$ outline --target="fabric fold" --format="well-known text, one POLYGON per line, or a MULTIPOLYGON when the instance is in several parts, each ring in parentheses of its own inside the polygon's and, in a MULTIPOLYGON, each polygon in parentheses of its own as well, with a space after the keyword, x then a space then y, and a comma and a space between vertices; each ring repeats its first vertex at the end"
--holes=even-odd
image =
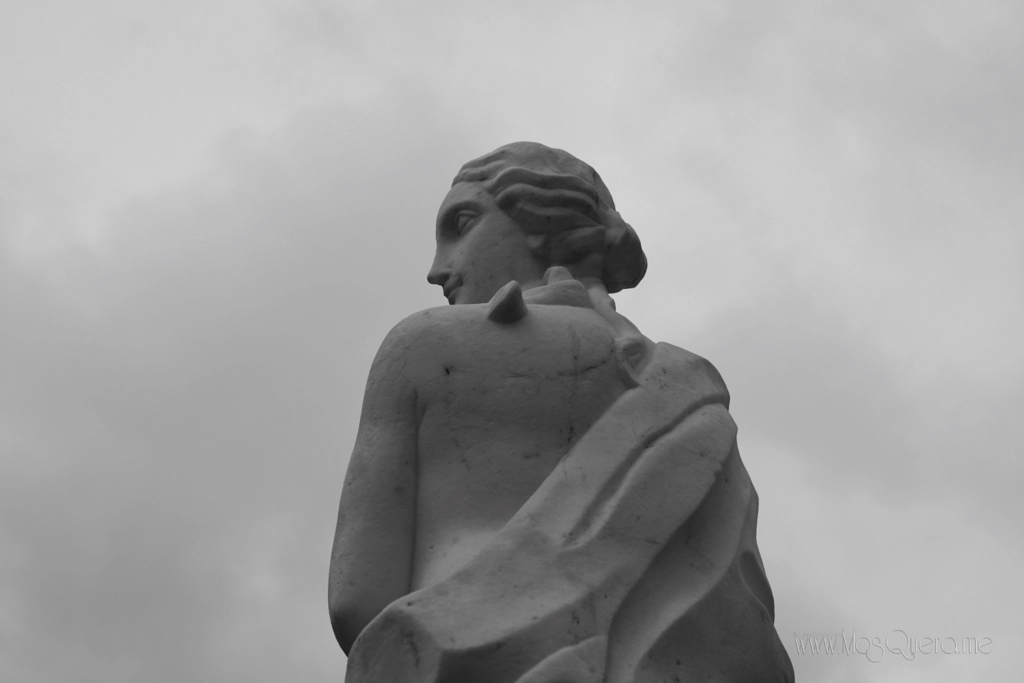
POLYGON ((637 381, 588 430, 490 544, 447 579, 397 600, 368 625, 352 648, 347 681, 405 683, 484 681, 491 683, 556 683, 563 681, 622 683, 679 679, 735 681, 792 681, 792 667, 773 626, 772 600, 755 541, 757 498, 735 446, 736 427, 727 410, 729 395, 719 374, 707 360, 668 344, 657 344, 637 381))

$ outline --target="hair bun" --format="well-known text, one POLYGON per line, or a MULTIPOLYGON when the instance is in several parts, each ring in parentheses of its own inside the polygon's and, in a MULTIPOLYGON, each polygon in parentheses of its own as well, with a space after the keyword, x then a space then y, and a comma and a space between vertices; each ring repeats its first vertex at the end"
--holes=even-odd
POLYGON ((610 220, 605 234, 606 246, 602 279, 608 292, 613 293, 637 286, 644 276, 647 268, 647 260, 638 235, 630 225, 623 220, 616 210, 608 210, 608 215, 610 220))

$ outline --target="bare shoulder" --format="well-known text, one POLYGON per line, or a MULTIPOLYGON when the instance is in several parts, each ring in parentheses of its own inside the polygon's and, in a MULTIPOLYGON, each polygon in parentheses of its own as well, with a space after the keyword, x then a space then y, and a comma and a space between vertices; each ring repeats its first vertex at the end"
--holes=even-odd
POLYGON ((486 304, 467 304, 456 306, 443 306, 426 309, 409 315, 394 326, 382 345, 402 349, 449 336, 456 330, 464 328, 486 317, 486 304))
POLYGON ((430 308, 409 315, 394 326, 385 338, 378 352, 378 359, 386 359, 406 365, 435 355, 441 351, 441 345, 465 334, 469 330, 477 326, 485 316, 485 305, 461 305, 430 308))
POLYGON ((593 309, 574 306, 530 305, 524 317, 511 323, 500 323, 488 318, 488 306, 484 304, 466 304, 427 309, 410 315, 395 325, 382 344, 375 364, 383 362, 416 383, 416 378, 428 379, 434 375, 439 364, 473 359, 474 363, 502 363, 509 357, 538 354, 548 356, 561 347, 568 349, 592 348, 594 352, 610 351, 614 342, 614 329, 593 309))
POLYGON ((397 382, 411 386, 421 383, 423 377, 441 358, 457 351, 451 348, 452 342, 464 337, 474 327, 477 320, 485 315, 482 305, 462 305, 431 308, 411 314, 399 322, 389 331, 378 350, 370 371, 370 383, 384 381, 393 384, 397 382))
POLYGON ((561 334, 570 331, 590 337, 603 338, 613 336, 614 330, 594 309, 575 306, 529 305, 527 314, 523 318, 510 323, 497 322, 488 317, 488 304, 464 304, 431 308, 412 314, 394 326, 382 345, 382 350, 407 356, 445 350, 438 344, 455 344, 458 348, 470 340, 476 345, 491 340, 498 342, 541 336, 546 332, 561 334))

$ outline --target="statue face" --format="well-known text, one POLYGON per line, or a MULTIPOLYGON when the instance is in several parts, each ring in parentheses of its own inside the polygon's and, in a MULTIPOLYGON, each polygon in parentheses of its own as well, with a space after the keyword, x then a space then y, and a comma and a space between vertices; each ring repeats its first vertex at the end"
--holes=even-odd
POLYGON ((450 304, 486 303, 502 286, 516 279, 525 289, 542 280, 545 268, 528 248, 524 231, 495 202, 492 196, 481 188, 479 183, 466 183, 454 184, 440 207, 436 227, 436 251, 435 258, 427 277, 429 283, 441 286, 450 304))

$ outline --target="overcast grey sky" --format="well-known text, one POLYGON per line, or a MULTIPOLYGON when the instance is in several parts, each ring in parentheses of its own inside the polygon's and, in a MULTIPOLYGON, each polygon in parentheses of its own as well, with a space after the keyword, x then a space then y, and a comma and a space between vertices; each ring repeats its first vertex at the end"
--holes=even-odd
POLYGON ((370 360, 390 326, 412 311, 445 303, 439 288, 427 286, 435 212, 460 164, 512 140, 534 140, 568 150, 597 167, 644 244, 651 266, 640 288, 616 296, 620 309, 651 337, 680 345, 713 360, 731 387, 743 456, 761 497, 760 546, 778 606, 777 625, 801 680, 831 683, 1018 681, 1024 662, 1021 574, 1024 381, 1024 6, 1012 0, 809 2, 441 2, 5 0, 0 12, 0 679, 33 682, 337 681, 345 665, 326 618, 326 570, 336 507, 370 360), (837 633, 883 639, 898 629, 913 637, 992 638, 991 654, 898 656, 798 654, 792 633, 837 633))

